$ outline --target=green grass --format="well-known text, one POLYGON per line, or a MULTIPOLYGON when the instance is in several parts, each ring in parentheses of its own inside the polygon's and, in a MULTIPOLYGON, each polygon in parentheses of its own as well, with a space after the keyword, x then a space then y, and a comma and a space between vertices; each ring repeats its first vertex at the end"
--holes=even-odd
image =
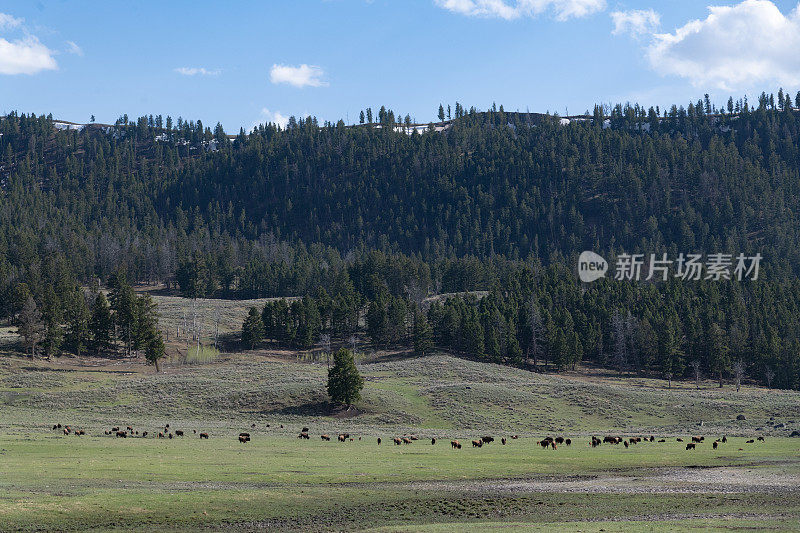
POLYGON ((189 349, 186 359, 186 364, 207 364, 216 360, 220 356, 220 351, 212 346, 199 346, 195 345, 189 349))
POLYGON ((159 530, 190 529, 348 530, 384 527, 386 531, 474 529, 624 531, 746 527, 795 529, 800 520, 800 439, 786 438, 800 419, 800 393, 744 387, 741 392, 708 384, 697 392, 691 384, 677 384, 671 391, 659 380, 617 377, 589 371, 559 375, 533 373, 441 355, 359 362, 366 383, 356 417, 332 416, 324 391, 327 364, 278 352, 221 353, 203 365, 167 365, 161 374, 137 361, 63 358, 48 362, 0 353, 0 530, 29 529, 159 530), (115 439, 102 434, 114 424, 155 434, 165 422, 188 433, 184 439, 115 439), (665 437, 668 442, 589 448, 589 435, 608 433, 665 437), (547 434, 570 436, 575 444, 554 451, 541 449, 535 442, 547 434), (521 435, 519 439, 473 449, 468 441, 484 435, 521 435), (701 433, 711 439, 691 453, 675 437, 701 433), (88 437, 62 436, 49 429, 58 422, 89 431, 88 437), (355 442, 321 442, 319 433, 351 432, 355 442), (391 437, 414 433, 421 439, 408 446, 392 446, 391 437), (731 441, 715 452, 709 442, 725 433, 731 441), (252 442, 242 446, 235 438, 241 430, 252 433, 252 442), (312 440, 295 438, 303 425, 311 428, 312 440), (209 431, 212 439, 201 442, 192 431, 209 431), (764 434, 765 443, 745 444, 747 439, 764 434), (449 447, 453 437, 465 446, 458 452, 449 447))
POLYGON ((628 449, 606 446, 592 449, 581 443, 556 451, 540 449, 532 439, 520 439, 504 447, 498 444, 453 451, 446 441, 433 446, 420 440, 409 446, 377 445, 372 439, 343 443, 269 436, 267 429, 254 431, 252 442, 242 446, 230 435, 214 435, 206 442, 192 436, 170 440, 61 436, 45 433, 0 436, 0 523, 10 528, 107 528, 117 524, 133 529, 163 525, 179 528, 206 525, 269 523, 284 528, 304 528, 320 522, 333 529, 391 524, 418 527, 423 524, 471 522, 523 519, 536 523, 562 520, 629 519, 645 516, 671 516, 689 512, 695 518, 726 521, 748 512, 769 515, 774 521, 800 517, 800 495, 795 492, 738 494, 680 493, 692 485, 678 478, 669 482, 677 494, 621 493, 579 494, 544 491, 511 493, 491 487, 501 479, 539 482, 596 480, 619 490, 646 485, 661 486, 660 476, 680 466, 705 467, 736 465, 753 480, 769 475, 797 475, 800 445, 791 439, 773 439, 754 445, 744 445, 744 439, 732 439, 722 451, 714 452, 708 444, 689 454, 678 442, 643 444, 628 449))

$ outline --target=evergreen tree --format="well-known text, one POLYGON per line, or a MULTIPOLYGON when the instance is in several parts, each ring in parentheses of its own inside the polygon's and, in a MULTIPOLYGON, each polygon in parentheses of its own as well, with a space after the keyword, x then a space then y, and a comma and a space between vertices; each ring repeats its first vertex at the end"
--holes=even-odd
POLYGON ((242 343, 250 349, 253 349, 264 340, 264 326, 260 315, 258 311, 255 307, 251 307, 249 313, 242 326, 242 343))
POLYGON ((88 349, 91 339, 89 328, 90 315, 83 290, 79 287, 75 287, 71 294, 68 302, 67 315, 67 329, 65 337, 65 344, 67 349, 74 354, 79 357, 88 349))
POLYGON ((113 347, 112 342, 114 327, 114 322, 109 304, 105 295, 102 292, 97 294, 91 312, 91 316, 89 324, 89 330, 91 334, 91 342, 93 350, 97 354, 110 350, 113 347))
POLYGON ((328 376, 327 391, 329 396, 334 403, 339 403, 349 406, 361 399, 361 391, 364 385, 364 381, 357 369, 353 355, 351 351, 341 347, 334 355, 334 365, 329 369, 328 376))
POLYGON ((433 347, 433 337, 431 328, 424 313, 419 308, 415 308, 413 317, 414 319, 414 333, 413 337, 414 343, 414 351, 415 355, 422 356, 428 354, 433 347))

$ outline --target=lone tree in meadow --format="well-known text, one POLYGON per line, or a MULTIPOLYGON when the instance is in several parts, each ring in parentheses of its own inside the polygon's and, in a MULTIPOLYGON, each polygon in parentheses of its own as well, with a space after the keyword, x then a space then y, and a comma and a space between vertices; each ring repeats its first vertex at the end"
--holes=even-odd
POLYGON ((160 372, 159 361, 165 357, 165 347, 162 335, 156 330, 152 330, 145 347, 145 357, 148 363, 155 365, 156 372, 160 372))
POLYGON ((334 353, 334 362, 333 367, 328 370, 328 377, 327 392, 333 402, 344 404, 349 406, 360 399, 360 392, 363 388, 364 382, 357 369, 352 352, 346 348, 342 348, 334 353))

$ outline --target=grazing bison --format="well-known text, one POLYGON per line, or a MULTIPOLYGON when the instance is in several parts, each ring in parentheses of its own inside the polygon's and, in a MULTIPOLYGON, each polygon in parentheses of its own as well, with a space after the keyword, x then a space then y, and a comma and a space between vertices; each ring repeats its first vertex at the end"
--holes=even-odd
POLYGON ((483 441, 481 440, 472 440, 472 444, 473 448, 478 447, 478 448, 482 447, 483 443, 483 441))
POLYGON ((394 444, 396 445, 400 445, 402 444, 402 440, 399 438, 394 438, 394 444))
POLYGON ((169 439, 172 439, 173 438, 173 434, 171 433, 169 433, 168 436, 169 439))
POLYGON ((176 430, 175 433, 176 437, 177 436, 183 437, 184 435, 184 431, 182 430, 176 430))
POLYGON ((482 439, 483 443, 486 444, 490 443, 494 441, 494 438, 490 436, 483 436, 482 439))
POLYGON ((309 432, 309 428, 307 427, 303 427, 301 431, 302 433, 306 433, 309 432))
POLYGON ((566 438, 568 439, 565 439, 565 442, 566 446, 571 446, 571 442, 572 442, 570 438, 566 438))
POLYGON ((412 440, 411 439, 407 437, 403 437, 402 440, 403 444, 411 444, 412 442, 412 440))
POLYGON ((629 443, 626 439, 623 443, 625 448, 628 448, 629 447, 629 443))
POLYGON ((338 437, 338 441, 340 442, 344 442, 348 439, 347 438, 344 434, 340 434, 338 437))
POLYGON ((591 441, 591 445, 593 448, 598 446, 601 444, 601 440, 598 438, 594 436, 593 436, 591 441))
POLYGON ((112 427, 111 431, 114 432, 116 432, 120 430, 120 428, 118 427, 112 427))
POLYGON ((714 441, 716 442, 713 442, 712 447, 715 451, 718 447, 718 442, 714 441))
POLYGON ((666 442, 666 440, 665 439, 661 439, 657 442, 662 443, 666 442))
POLYGON ((321 440, 328 441, 331 439, 329 435, 325 434, 324 434, 322 435, 321 436, 321 440))
POLYGON ((756 442, 752 439, 749 440, 745 442, 749 444, 751 443, 753 443, 756 442))
POLYGON ((431 437, 431 445, 435 445, 436 444, 436 440, 434 436, 432 439, 431 437))
POLYGON ((148 434, 148 432, 147 431, 143 431, 141 435, 142 438, 146 438, 148 434))
POLYGON ((681 438, 676 438, 676 441, 679 442, 683 442, 683 439, 681 438))
POLYGON ((518 435, 512 435, 510 438, 515 440, 519 438, 518 435))
POLYGON ((125 431, 117 431, 116 433, 116 437, 119 438, 127 438, 127 432, 125 431))
POLYGON ((250 437, 249 436, 239 435, 238 439, 240 443, 245 443, 250 441, 250 437))
POLYGON ((692 450, 696 449, 696 443, 687 443, 686 446, 686 450, 692 450))
POLYGON ((722 443, 726 443, 727 441, 727 437, 725 436, 723 436, 721 440, 722 443))
POLYGON ((382 440, 379 436, 377 439, 377 444, 380 445, 382 441, 382 440))
POLYGON ((452 440, 451 443, 451 447, 454 449, 456 449, 460 447, 460 443, 456 440, 452 440))
POLYGON ((200 439, 209 439, 209 437, 208 433, 207 433, 203 432, 205 433, 200 433, 199 436, 200 439))
POLYGON ((700 443, 703 441, 703 437, 693 436, 692 435, 691 440, 692 442, 696 443, 700 443))
POLYGON ((502 445, 506 445, 506 438, 504 437, 502 438, 501 439, 501 443, 502 445))
POLYGON ((244 437, 250 437, 250 434, 246 432, 243 432, 239 434, 239 436, 244 437))
POLYGON ((757 440, 760 441, 764 442, 765 440, 766 439, 762 436, 757 437, 757 440))
POLYGON ((162 439, 164 438, 164 434, 161 432, 159 432, 157 438, 162 439))
POLYGON ((558 437, 556 437, 555 440, 556 444, 560 444, 559 445, 564 443, 564 438, 560 436, 558 437))

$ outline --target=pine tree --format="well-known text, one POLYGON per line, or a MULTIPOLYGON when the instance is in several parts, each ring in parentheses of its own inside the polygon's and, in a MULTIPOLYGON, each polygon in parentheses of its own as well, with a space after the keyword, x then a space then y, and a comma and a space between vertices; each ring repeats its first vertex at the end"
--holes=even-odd
POLYGON ((83 290, 79 287, 75 287, 68 301, 67 316, 67 329, 65 337, 65 342, 67 349, 77 356, 80 357, 88 347, 91 339, 90 335, 89 326, 90 315, 83 290))
POLYGON ((165 357, 165 348, 163 338, 160 332, 151 330, 149 336, 145 349, 145 357, 149 364, 154 364, 156 368, 156 372, 160 372, 159 361, 165 357))
POLYGON ((424 313, 418 307, 415 308, 413 317, 414 319, 414 353, 419 356, 426 355, 433 347, 433 339, 432 330, 424 313))
POLYGON ((93 305, 90 319, 89 328, 91 334, 93 351, 98 354, 111 349, 114 327, 114 323, 109 304, 103 293, 98 293, 93 305))
POLYGON ((242 343, 250 349, 253 349, 264 340, 264 327, 262 319, 258 311, 255 307, 251 307, 248 316, 243 323, 242 332, 242 343))
POLYGON ((443 122, 445 119, 445 115, 444 108, 442 104, 440 104, 438 111, 438 117, 440 122, 443 122))
POLYGON ((334 355, 334 363, 328 373, 327 391, 329 396, 334 403, 339 403, 349 406, 361 399, 360 391, 363 389, 364 381, 357 369, 353 355, 351 351, 341 347, 334 355))

